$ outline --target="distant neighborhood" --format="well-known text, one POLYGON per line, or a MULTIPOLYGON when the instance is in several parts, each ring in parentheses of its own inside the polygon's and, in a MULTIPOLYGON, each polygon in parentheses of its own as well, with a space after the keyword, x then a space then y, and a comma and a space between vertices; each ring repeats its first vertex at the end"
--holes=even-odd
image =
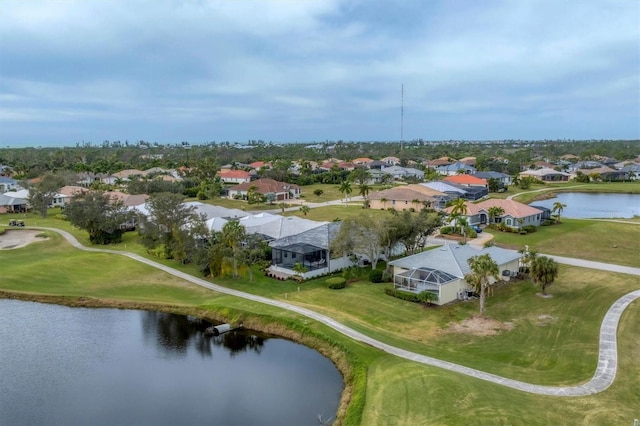
MULTIPOLYGON (((638 179, 640 171, 640 157, 621 160, 594 154, 587 158, 566 154, 553 158, 530 158, 513 174, 503 172, 511 160, 497 155, 482 158, 442 156, 430 159, 410 159, 394 156, 342 158, 331 156, 318 161, 303 158, 295 160, 258 160, 246 163, 235 161, 213 168, 211 163, 204 167, 204 160, 171 168, 156 166, 145 169, 125 168, 109 172, 83 171, 65 171, 64 176, 48 172, 30 179, 14 164, 0 164, 0 213, 9 219, 28 211, 58 208, 64 216, 67 208, 90 193, 98 192, 129 215, 123 225, 128 230, 151 225, 159 213, 159 206, 153 202, 157 194, 172 193, 204 228, 198 238, 209 241, 202 233, 223 233, 231 223, 242 227, 243 235, 256 237, 268 247, 270 254, 264 269, 265 274, 276 279, 307 279, 345 269, 353 265, 374 264, 379 258, 389 262, 389 277, 396 288, 413 293, 428 291, 436 295, 437 305, 465 297, 468 285, 465 281, 469 257, 487 252, 498 263, 500 275, 506 280, 518 273, 520 255, 496 247, 474 248, 454 242, 438 250, 414 253, 399 239, 386 252, 360 251, 352 242, 350 250, 335 248, 335 240, 345 236, 343 221, 316 221, 303 217, 282 215, 286 209, 309 209, 317 206, 307 200, 312 195, 304 189, 310 184, 338 186, 341 196, 338 202, 362 204, 363 210, 389 210, 399 213, 432 215, 440 225, 450 225, 453 229, 471 227, 468 233, 480 232, 483 226, 500 226, 517 231, 540 226, 551 219, 550 209, 490 196, 514 186, 525 189, 534 183, 567 182, 632 181, 638 179), (231 208, 215 200, 228 200, 241 203, 231 208)), ((425 227, 421 237, 425 238, 438 229, 425 227)), ((314 186, 316 196, 324 191, 314 186)), ((172 225, 165 223, 165 233, 172 225)), ((185 229, 197 226, 182 224, 185 229)), ((161 243, 148 243, 155 247, 161 243)))

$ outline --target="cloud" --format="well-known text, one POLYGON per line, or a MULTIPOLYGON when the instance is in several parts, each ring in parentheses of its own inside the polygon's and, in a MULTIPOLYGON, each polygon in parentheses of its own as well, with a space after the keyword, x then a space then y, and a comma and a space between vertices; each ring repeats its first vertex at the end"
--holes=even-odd
POLYGON ((132 139, 167 140, 167 134, 182 140, 320 140, 329 139, 398 140, 400 88, 404 83, 407 138, 499 138, 507 136, 524 138, 577 136, 639 138, 640 92, 637 76, 640 72, 640 7, 636 2, 476 1, 393 2, 385 1, 222 1, 188 0, 76 1, 5 0, 0 18, 0 144, 41 143, 40 139, 71 145, 70 134, 85 140, 114 139, 113 133, 132 139), (46 132, 38 136, 38 123, 47 123, 46 132), (55 132, 72 124, 78 131, 55 132), (532 117, 546 118, 533 127, 532 117))

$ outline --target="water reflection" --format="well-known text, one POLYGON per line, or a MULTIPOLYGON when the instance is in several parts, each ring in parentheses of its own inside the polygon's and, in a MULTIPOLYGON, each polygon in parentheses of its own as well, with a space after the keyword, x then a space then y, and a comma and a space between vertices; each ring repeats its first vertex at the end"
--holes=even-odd
POLYGON ((216 336, 207 331, 213 324, 205 320, 190 316, 186 316, 167 313, 146 311, 142 313, 142 325, 145 342, 154 342, 163 355, 171 355, 177 357, 185 357, 191 347, 204 357, 213 357, 212 347, 223 347, 227 349, 231 357, 243 352, 251 351, 260 354, 263 346, 268 337, 257 333, 241 329, 232 331, 216 336))
POLYGON ((315 351, 293 342, 247 330, 231 332, 216 337, 204 331, 212 324, 190 317, 161 313, 111 309, 72 308, 0 299, 0 311, 3 315, 0 326, 0 425, 153 425, 195 425, 212 424, 235 425, 318 425, 317 414, 327 418, 336 413, 343 382, 339 372, 331 362, 315 351))

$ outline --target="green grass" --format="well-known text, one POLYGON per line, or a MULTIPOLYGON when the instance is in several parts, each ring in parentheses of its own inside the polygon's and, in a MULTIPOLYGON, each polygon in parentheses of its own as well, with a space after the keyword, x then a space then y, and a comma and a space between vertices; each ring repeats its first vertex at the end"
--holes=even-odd
MULTIPOLYGON (((58 234, 50 233, 51 240, 15 250, 0 252, 1 275, 0 290, 179 306, 199 312, 207 311, 237 315, 279 318, 303 330, 309 330, 344 348, 354 362, 369 370, 365 378, 363 370, 356 374, 360 381, 354 392, 354 407, 346 415, 349 422, 365 424, 412 424, 425 422, 440 424, 611 424, 625 421, 637 415, 637 402, 640 397, 640 371, 634 356, 640 349, 636 336, 640 333, 640 304, 636 301, 624 316, 620 329, 620 371, 613 386, 602 394, 581 398, 555 398, 530 395, 441 370, 398 359, 347 339, 326 327, 290 312, 205 290, 121 256, 83 252, 73 249, 58 234)), ((289 281, 277 281, 258 275, 252 284, 247 278, 215 280, 229 287, 299 304, 327 314, 352 327, 382 341, 417 352, 524 381, 545 384, 576 384, 589 380, 595 369, 600 322, 611 303, 621 295, 639 287, 637 277, 565 266, 561 266, 560 277, 549 290, 555 297, 543 300, 534 294, 539 290, 527 281, 499 288, 487 303, 488 316, 513 323, 513 330, 486 337, 442 332, 448 325, 478 313, 477 301, 427 308, 383 295, 384 284, 355 283, 342 290, 328 290, 322 278, 298 285, 289 281)), ((595 221, 568 221, 561 225, 543 228, 560 234, 531 234, 541 245, 567 235, 573 240, 600 223, 595 221)), ((127 234, 121 248, 145 254, 136 242, 134 234, 127 234)), ((193 267, 162 261, 172 266, 194 274, 193 267)), ((40 224, 51 226, 66 223, 47 218, 40 224)), ((336 206, 336 211, 349 211, 350 207, 336 206)), ((620 232, 604 227, 604 234, 620 232)))
POLYGON ((561 224, 539 227, 535 233, 523 235, 512 233, 506 233, 495 230, 489 230, 494 236, 494 243, 516 249, 520 249, 527 245, 538 252, 583 259, 639 267, 640 263, 638 256, 638 250, 640 246, 640 227, 634 223, 622 223, 607 221, 595 220, 563 219, 561 224))
POLYGON ((367 209, 363 209, 361 205, 355 204, 350 204, 346 205, 332 205, 321 207, 311 208, 309 212, 305 217, 299 210, 287 212, 283 215, 288 216, 293 215, 316 221, 326 221, 343 220, 349 217, 358 216, 366 212, 373 215, 389 215, 390 213, 383 210, 367 209))

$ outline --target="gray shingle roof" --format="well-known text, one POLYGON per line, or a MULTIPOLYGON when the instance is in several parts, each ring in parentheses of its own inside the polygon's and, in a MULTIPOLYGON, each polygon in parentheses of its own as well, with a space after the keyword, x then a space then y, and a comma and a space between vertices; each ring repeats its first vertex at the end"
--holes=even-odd
POLYGON ((520 258, 521 256, 519 253, 497 247, 489 247, 479 250, 474 248, 469 245, 447 244, 441 247, 396 260, 389 263, 391 265, 407 269, 415 269, 425 267, 440 270, 448 274, 462 278, 471 271, 467 262, 471 257, 488 253, 491 257, 499 266, 520 258))

